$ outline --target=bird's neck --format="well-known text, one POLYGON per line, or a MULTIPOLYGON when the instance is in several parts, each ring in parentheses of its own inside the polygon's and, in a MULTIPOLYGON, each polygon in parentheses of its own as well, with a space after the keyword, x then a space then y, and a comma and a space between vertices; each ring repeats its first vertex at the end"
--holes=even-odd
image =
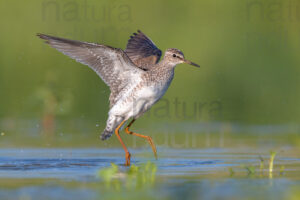
POLYGON ((171 64, 164 59, 158 63, 152 67, 151 66, 150 71, 148 71, 151 78, 151 80, 161 80, 157 82, 161 82, 163 84, 164 82, 168 82, 172 81, 174 74, 174 69, 175 65, 173 64, 171 64))
POLYGON ((156 64, 158 68, 171 69, 175 67, 177 65, 171 62, 165 57, 160 61, 160 62, 156 64))

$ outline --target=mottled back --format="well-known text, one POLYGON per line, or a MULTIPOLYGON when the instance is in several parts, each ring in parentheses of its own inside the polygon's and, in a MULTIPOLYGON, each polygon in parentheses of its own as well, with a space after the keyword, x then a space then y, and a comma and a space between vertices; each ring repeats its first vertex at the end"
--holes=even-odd
POLYGON ((133 33, 133 34, 128 41, 127 48, 126 46, 125 52, 135 65, 142 69, 147 70, 153 65, 157 63, 158 63, 162 54, 161 50, 156 47, 152 40, 139 30, 138 29, 138 33, 133 33))

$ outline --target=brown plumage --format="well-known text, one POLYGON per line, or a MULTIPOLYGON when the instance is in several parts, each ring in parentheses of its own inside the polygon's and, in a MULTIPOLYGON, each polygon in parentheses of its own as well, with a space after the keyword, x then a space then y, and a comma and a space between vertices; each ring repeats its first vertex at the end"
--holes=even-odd
POLYGON ((119 129, 130 117, 134 120, 125 128, 126 133, 147 139, 150 144, 156 157, 156 150, 151 137, 139 134, 129 131, 129 128, 135 120, 152 107, 156 102, 160 100, 167 90, 174 76, 174 69, 177 64, 186 63, 199 67, 198 65, 185 59, 183 54, 180 50, 172 48, 166 50, 164 58, 158 63, 161 56, 161 52, 151 40, 144 34, 140 30, 138 33, 134 33, 129 40, 125 52, 121 49, 100 44, 84 42, 66 39, 42 34, 37 35, 46 41, 46 43, 55 48, 64 54, 89 67, 94 70, 109 87, 111 91, 110 98, 110 109, 106 127, 101 136, 102 141, 108 138, 115 132, 125 151, 126 155, 126 165, 130 165, 130 155, 119 134, 119 129))
POLYGON ((139 30, 138 29, 137 33, 133 33, 133 36, 130 36, 125 52, 133 62, 135 65, 141 68, 146 70, 148 69, 159 61, 162 54, 161 50, 157 48, 153 41, 149 38, 143 33, 139 30))

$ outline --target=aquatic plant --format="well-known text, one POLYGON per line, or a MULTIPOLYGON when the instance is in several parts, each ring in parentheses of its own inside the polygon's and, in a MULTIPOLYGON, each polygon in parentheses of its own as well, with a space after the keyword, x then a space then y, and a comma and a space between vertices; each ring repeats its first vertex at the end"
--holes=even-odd
POLYGON ((113 163, 111 163, 111 167, 102 169, 98 172, 99 178, 100 176, 103 180, 107 188, 111 188, 112 182, 115 189, 119 190, 120 186, 120 182, 117 180, 113 178, 116 177, 116 176, 119 170, 117 165, 113 163))
POLYGON ((229 169, 230 178, 231 177, 235 174, 235 172, 231 166, 229 169))
POLYGON ((254 166, 246 166, 245 168, 247 171, 249 176, 250 175, 254 175, 256 171, 254 166))
POLYGON ((260 174, 263 175, 264 164, 264 160, 262 156, 259 156, 260 162, 260 174))
POLYGON ((272 178, 273 172, 273 165, 275 157, 277 153, 272 151, 270 154, 269 165, 269 178, 272 178))
MULTIPOLYGON (((270 152, 269 164, 268 173, 268 177, 271 178, 273 177, 274 165, 274 160, 277 153, 273 151, 270 152)), ((244 169, 246 169, 247 173, 248 176, 252 176, 256 174, 256 170, 255 166, 247 165, 242 164, 240 167, 244 169)), ((259 156, 260 162, 259 167, 260 177, 264 177, 265 161, 262 156, 259 156)), ((229 168, 229 172, 230 176, 233 176, 235 173, 233 168, 229 168)), ((283 174, 285 167, 283 166, 281 166, 279 172, 280 175, 284 175, 283 174)))
POLYGON ((128 170, 124 171, 115 164, 113 163, 112 162, 110 167, 99 170, 98 175, 103 181, 105 183, 106 187, 110 189, 114 189, 118 190, 126 188, 127 189, 137 189, 150 187, 154 185, 156 176, 157 167, 154 163, 148 162, 145 164, 143 164, 139 166, 132 164, 128 170))

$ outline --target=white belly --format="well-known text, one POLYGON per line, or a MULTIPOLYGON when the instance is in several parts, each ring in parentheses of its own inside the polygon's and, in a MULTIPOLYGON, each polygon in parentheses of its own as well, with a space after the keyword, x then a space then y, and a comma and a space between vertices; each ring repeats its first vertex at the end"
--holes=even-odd
POLYGON ((150 85, 137 90, 133 93, 133 91, 129 92, 128 95, 129 98, 123 98, 114 105, 110 111, 109 115, 110 114, 121 116, 125 117, 125 119, 128 119, 132 117, 137 117, 141 115, 146 111, 162 97, 165 92, 167 88, 167 86, 158 86, 150 85))
MULTIPOLYGON (((149 87, 144 88, 138 92, 136 103, 137 111, 140 110, 147 110, 161 98, 165 92, 163 89, 164 88, 158 88, 153 86, 149 86, 149 87)), ((139 113, 134 113, 137 114, 139 113)))

